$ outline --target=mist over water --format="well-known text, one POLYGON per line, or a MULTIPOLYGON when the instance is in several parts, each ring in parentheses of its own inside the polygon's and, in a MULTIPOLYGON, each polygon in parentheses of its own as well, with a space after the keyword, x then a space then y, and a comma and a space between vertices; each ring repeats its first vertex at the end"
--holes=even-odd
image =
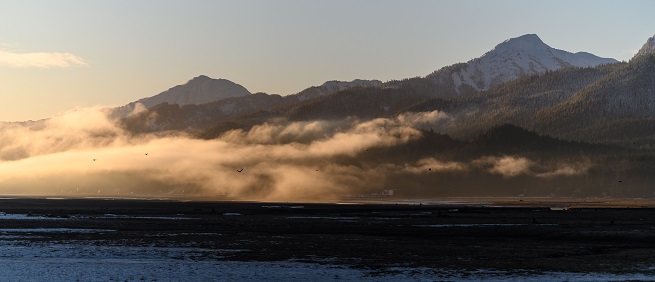
POLYGON ((489 156, 470 161, 440 160, 436 155, 408 161, 371 157, 369 151, 401 146, 422 137, 419 128, 443 122, 449 118, 442 112, 411 113, 392 118, 363 121, 355 119, 331 121, 291 122, 280 120, 255 126, 247 130, 232 130, 213 140, 201 140, 180 132, 135 135, 123 130, 115 120, 110 119, 108 110, 90 108, 71 111, 43 121, 28 123, 9 123, 0 125, 0 193, 39 196, 181 197, 209 197, 243 200, 296 201, 334 201, 341 195, 359 193, 372 193, 401 186, 408 189, 421 186, 418 192, 434 186, 439 173, 462 174, 479 171, 508 178, 520 176, 550 177, 586 173, 591 163, 546 166, 527 158, 514 156, 496 157, 489 156))

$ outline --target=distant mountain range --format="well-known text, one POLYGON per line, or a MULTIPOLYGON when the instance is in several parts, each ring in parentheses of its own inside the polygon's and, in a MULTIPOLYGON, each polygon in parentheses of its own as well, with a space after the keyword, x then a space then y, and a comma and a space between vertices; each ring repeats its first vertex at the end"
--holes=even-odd
MULTIPOLYGON (((523 76, 533 75, 568 67, 589 67, 618 62, 614 59, 602 58, 584 52, 572 53, 552 48, 541 41, 537 35, 529 34, 507 40, 482 56, 471 60, 467 63, 462 63, 440 69, 425 77, 435 81, 451 80, 455 93, 466 92, 471 89, 477 91, 487 90, 495 86, 505 83, 523 76)), ((240 85, 225 79, 213 79, 201 74, 182 85, 178 85, 157 95, 135 101, 148 108, 162 103, 182 105, 199 105, 233 97, 241 97, 251 94, 247 89, 240 85)), ((304 101, 345 90, 354 87, 381 87, 383 83, 377 80, 361 80, 357 79, 349 82, 339 81, 328 81, 320 86, 312 86, 294 95, 301 101, 304 101)))
MULTIPOLYGON (((147 109, 162 103, 175 104, 180 106, 191 105, 200 105, 234 97, 243 97, 253 94, 244 87, 229 80, 223 79, 214 79, 204 75, 200 75, 190 80, 184 84, 176 86, 154 96, 138 100, 128 105, 142 104, 147 109)), ((294 95, 298 100, 303 101, 338 92, 353 87, 380 87, 383 82, 376 80, 363 80, 357 79, 350 82, 340 81, 328 81, 320 86, 312 86, 294 95)))
POLYGON ((440 111, 451 117, 450 122, 439 125, 434 129, 457 138, 468 139, 498 124, 514 124, 539 133, 566 139, 590 142, 649 146, 650 142, 655 140, 655 64, 655 37, 649 39, 630 62, 620 62, 583 52, 573 53, 549 47, 534 33, 503 41, 489 52, 468 62, 442 68, 424 77, 382 82, 375 80, 356 80, 349 82, 329 81, 320 86, 310 87, 296 94, 284 96, 261 93, 252 94, 239 85, 224 79, 216 79, 200 76, 153 97, 142 99, 122 108, 126 128, 136 132, 147 132, 167 130, 190 130, 206 138, 213 138, 230 129, 245 128, 265 122, 271 118, 301 121, 323 119, 340 119, 353 116, 363 119, 394 116, 405 112, 440 111), (141 114, 127 116, 138 102, 149 109, 141 114))
POLYGON ((114 115, 122 118, 125 125, 128 129, 138 132, 146 132, 168 130, 203 129, 217 125, 235 118, 245 116, 263 111, 269 111, 284 106, 289 106, 333 94, 337 92, 352 88, 381 88, 382 82, 376 80, 330 81, 326 82, 320 86, 312 86, 296 94, 284 96, 261 93, 252 94, 240 85, 224 79, 214 79, 201 75, 182 85, 176 86, 155 96, 138 100, 122 107, 114 109, 114 115), (133 114, 141 105, 148 110, 133 114), (158 113, 154 116, 150 113, 158 113))

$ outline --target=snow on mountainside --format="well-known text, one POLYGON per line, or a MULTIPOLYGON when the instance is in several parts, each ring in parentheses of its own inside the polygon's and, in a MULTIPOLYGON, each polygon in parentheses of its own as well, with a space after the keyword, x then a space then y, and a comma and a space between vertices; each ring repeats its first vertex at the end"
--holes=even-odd
POLYGON ((506 40, 482 56, 466 63, 444 68, 430 74, 427 78, 434 80, 452 79, 457 92, 460 93, 464 85, 478 91, 486 90, 524 75, 532 75, 567 67, 590 67, 617 62, 615 59, 598 57, 592 54, 583 52, 574 53, 552 48, 546 44, 536 34, 528 34, 519 37, 506 40))
POLYGON ((328 81, 320 86, 314 86, 306 89, 296 94, 297 98, 301 101, 307 100, 321 96, 332 94, 349 88, 356 87, 381 87, 382 82, 378 80, 363 80, 357 79, 349 82, 343 81, 328 81))
POLYGON ((655 54, 655 36, 652 37, 651 36, 638 52, 635 56, 635 57, 648 54, 655 54))
MULTIPOLYGON (((651 37, 645 43, 638 54, 628 62, 620 62, 602 65, 591 68, 564 68, 530 76, 525 76, 498 86, 483 92, 470 92, 465 95, 448 97, 446 101, 452 101, 452 105, 430 101, 419 104, 414 107, 423 111, 430 110, 440 110, 453 117, 453 121, 440 131, 456 138, 469 139, 493 126, 509 123, 532 131, 567 140, 575 140, 587 142, 622 145, 643 148, 655 148, 655 81, 655 38, 651 37)), ((463 69, 466 64, 450 66, 451 73, 457 73, 458 68, 463 69)))
POLYGON ((148 98, 144 98, 136 101, 149 108, 158 104, 165 103, 183 105, 197 105, 216 101, 227 98, 244 96, 252 94, 247 89, 240 85, 225 79, 213 79, 203 75, 190 79, 187 83, 173 87, 157 95, 148 98))

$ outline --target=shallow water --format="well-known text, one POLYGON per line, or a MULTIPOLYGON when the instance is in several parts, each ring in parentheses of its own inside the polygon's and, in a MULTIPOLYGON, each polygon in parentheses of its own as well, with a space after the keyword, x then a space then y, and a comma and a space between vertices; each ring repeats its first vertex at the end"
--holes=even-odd
POLYGON ((655 275, 637 274, 573 273, 549 272, 536 274, 482 270, 466 272, 436 269, 395 267, 382 270, 357 269, 341 265, 292 261, 266 262, 237 262, 220 260, 220 250, 213 250, 215 257, 207 257, 207 250, 196 248, 157 248, 143 247, 97 246, 69 243, 56 243, 34 244, 18 241, 9 244, 5 241, 0 243, 0 271, 8 281, 310 281, 439 281, 443 280, 470 281, 600 281, 651 280, 655 279, 655 275))
POLYGON ((350 267, 346 264, 328 260, 318 260, 314 263, 302 261, 248 262, 225 261, 221 259, 224 254, 238 250, 207 249, 190 247, 145 247, 121 246, 102 241, 32 241, 30 235, 19 235, 25 232, 56 232, 69 233, 74 232, 85 233, 94 231, 82 229, 42 228, 28 229, 0 229, 4 233, 15 233, 20 234, 12 237, 0 237, 0 272, 7 281, 310 281, 440 281, 444 280, 467 281, 597 281, 654 280, 655 275, 641 274, 569 273, 557 272, 532 273, 517 271, 508 272, 491 270, 480 270, 464 272, 451 270, 423 268, 391 267, 384 269, 363 269, 350 267))
MULTIPOLYGON (((5 227, 0 229, 0 271, 8 281, 237 281, 442 281, 596 281, 655 280, 654 268, 629 268, 639 273, 618 274, 534 271, 530 272, 516 269, 510 271, 486 270, 463 271, 422 267, 398 267, 394 259, 383 268, 353 268, 357 263, 356 253, 345 252, 351 259, 338 260, 329 256, 300 256, 303 260, 293 260, 296 251, 282 260, 269 262, 253 261, 226 261, 236 255, 266 247, 267 241, 262 244, 242 244, 247 240, 252 240, 257 236, 228 233, 221 234, 222 229, 193 229, 194 224, 204 223, 200 216, 177 211, 161 216, 138 214, 123 214, 109 210, 92 215, 63 214, 66 217, 38 216, 23 214, 0 214, 0 222, 5 227), (141 230, 142 224, 158 222, 157 228, 149 228, 147 232, 124 236, 115 235, 124 231, 141 230), (194 238, 211 242, 216 238, 235 237, 209 246, 194 238), (192 228, 164 231, 180 224, 187 224, 192 228), (173 240, 168 237, 187 237, 192 239, 173 240), (111 229, 115 221, 117 230, 111 229)), ((407 221, 403 227, 418 227, 419 232, 428 232, 433 228, 439 233, 446 228, 467 228, 455 230, 468 232, 469 228, 481 230, 497 227, 510 230, 521 230, 535 226, 564 226, 569 229, 568 215, 576 215, 583 223, 596 213, 564 211, 548 212, 530 209, 526 211, 537 213, 546 224, 531 224, 532 215, 511 220, 507 223, 489 222, 487 214, 467 213, 456 207, 445 207, 448 217, 438 217, 433 210, 416 209, 399 211, 393 210, 354 210, 344 214, 329 212, 316 213, 312 210, 301 213, 280 212, 283 223, 315 224, 321 226, 326 222, 358 221, 376 224, 382 220, 396 220, 390 225, 394 228, 407 221), (556 215, 566 215, 557 219, 545 220, 556 215), (422 220, 410 223, 415 217, 422 220), (468 220, 458 220, 459 216, 468 220)), ((252 223, 257 216, 238 209, 230 208, 210 216, 223 224, 252 223)), ((630 216, 622 217, 626 221, 617 221, 614 232, 623 232, 620 225, 635 222, 648 213, 639 212, 639 217, 630 216)), ((588 229, 599 234, 607 231, 607 221, 594 222, 588 229)), ((286 233, 272 233, 268 238, 271 244, 290 239, 286 233)), ((272 217, 264 217, 259 223, 268 222, 272 217)), ((347 224, 338 226, 357 226, 353 230, 357 231, 361 226, 347 224)), ((288 206, 265 206, 276 209, 288 206)), ((602 267, 591 271, 603 271, 602 267)), ((325 242, 322 237, 316 242, 325 242)), ((645 225, 648 232, 651 225, 645 225)), ((258 256, 244 256, 248 259, 258 256)))

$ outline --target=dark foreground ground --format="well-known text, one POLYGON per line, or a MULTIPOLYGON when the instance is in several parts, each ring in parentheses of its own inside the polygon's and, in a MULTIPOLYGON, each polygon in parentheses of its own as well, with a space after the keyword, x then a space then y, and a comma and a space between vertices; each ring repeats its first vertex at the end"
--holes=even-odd
MULTIPOLYGON (((116 246, 161 247, 191 246, 220 252, 207 252, 208 259, 239 261, 283 261, 288 260, 349 265, 388 272, 390 267, 420 267, 459 270, 491 269, 539 273, 547 271, 568 272, 651 273, 655 270, 655 208, 574 208, 567 210, 552 210, 546 207, 509 207, 501 208, 433 205, 360 204, 356 205, 316 204, 156 201, 84 199, 72 200, 20 199, 2 199, 0 206, 0 233, 7 229, 30 232, 37 228, 105 230, 109 232, 46 232, 34 237, 16 236, 21 240, 36 242, 73 242, 91 245, 103 244, 116 246), (35 219, 12 219, 9 214, 30 214, 35 219)), ((1 240, 13 240, 10 235, 1 240)))

